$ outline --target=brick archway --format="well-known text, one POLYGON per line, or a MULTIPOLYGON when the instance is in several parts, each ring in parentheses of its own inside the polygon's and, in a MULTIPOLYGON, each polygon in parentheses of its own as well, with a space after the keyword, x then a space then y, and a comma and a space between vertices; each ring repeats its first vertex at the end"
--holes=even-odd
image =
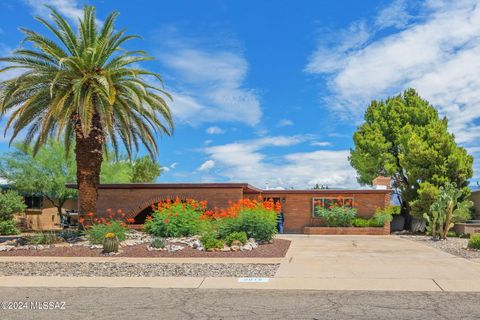
POLYGON ((128 217, 135 219, 135 224, 144 224, 146 217, 153 212, 151 206, 160 202, 164 202, 168 199, 174 200, 174 199, 178 198, 182 201, 189 199, 193 199, 193 197, 186 195, 180 195, 165 195, 157 196, 146 201, 142 201, 137 205, 129 212, 128 217))

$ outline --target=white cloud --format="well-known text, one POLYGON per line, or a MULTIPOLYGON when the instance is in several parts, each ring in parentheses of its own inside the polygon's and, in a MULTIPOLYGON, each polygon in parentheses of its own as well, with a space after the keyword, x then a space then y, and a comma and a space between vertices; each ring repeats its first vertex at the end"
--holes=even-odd
POLYGON ((225 131, 219 127, 217 126, 211 126, 206 129, 206 133, 209 134, 213 135, 216 134, 221 134, 225 133, 225 131))
POLYGON ((24 0, 24 2, 32 8, 35 14, 45 16, 49 14, 49 11, 46 5, 50 5, 58 11, 64 16, 74 21, 83 16, 83 12, 81 4, 76 0, 24 0))
POLYGON ((389 27, 402 28, 407 26, 409 21, 413 18, 408 11, 407 4, 407 0, 395 0, 381 10, 375 20, 375 25, 380 28, 385 28, 389 27))
POLYGON ((282 119, 278 121, 277 126, 278 127, 292 126, 294 125, 293 121, 292 121, 288 119, 282 119))
POLYGON ((174 167, 176 167, 178 163, 176 162, 172 163, 171 165, 162 167, 162 168, 164 172, 169 172, 174 169, 176 168, 174 167))
MULTIPOLYGON (((466 145, 473 143, 480 138, 480 126, 477 122, 480 118, 480 59, 480 8, 478 1, 470 0, 452 1, 425 1, 421 6, 415 22, 406 23, 400 32, 372 36, 380 27, 369 27, 363 22, 355 22, 347 32, 352 34, 352 45, 345 44, 345 37, 340 37, 340 41, 329 52, 326 46, 321 44, 312 55, 306 68, 307 72, 322 74, 326 76, 331 95, 325 98, 327 104, 340 114, 359 120, 371 99, 382 99, 399 92, 409 87, 415 87, 420 94, 438 108, 441 114, 448 117, 451 131, 456 135, 457 141, 466 145)), ((376 22, 384 27, 390 18, 382 11, 376 22)), ((403 2, 399 1, 393 9, 401 11, 403 2)))
POLYGON ((331 144, 331 142, 325 141, 312 141, 310 144, 313 146, 318 146, 323 147, 332 145, 331 144))
POLYGON ((305 71, 312 73, 328 73, 338 71, 345 67, 345 60, 351 51, 362 47, 369 39, 371 35, 370 31, 364 21, 358 21, 351 24, 347 30, 337 31, 323 38, 319 41, 318 46, 314 53, 309 57, 309 62, 305 68, 305 71))
POLYGON ((207 160, 196 170, 201 171, 208 171, 212 169, 215 165, 215 161, 211 160, 207 160))
POLYGON ((184 41, 177 40, 174 45, 168 46, 158 54, 160 61, 174 74, 176 83, 173 87, 173 95, 174 101, 172 105, 173 113, 178 119, 191 125, 197 125, 201 123, 209 123, 221 121, 236 122, 241 122, 251 125, 255 125, 259 122, 262 115, 259 100, 255 91, 245 86, 245 80, 248 70, 248 64, 243 55, 237 52, 224 50, 203 50, 184 41))
POLYGON ((275 136, 203 148, 204 151, 215 164, 222 176, 232 181, 244 181, 263 188, 267 182, 270 188, 311 188, 317 183, 337 187, 357 187, 355 171, 350 166, 348 160, 349 150, 328 151, 324 150, 319 150, 312 152, 302 152, 288 153, 281 156, 269 156, 262 150, 265 148, 293 146, 309 140, 309 137, 301 136, 275 136))

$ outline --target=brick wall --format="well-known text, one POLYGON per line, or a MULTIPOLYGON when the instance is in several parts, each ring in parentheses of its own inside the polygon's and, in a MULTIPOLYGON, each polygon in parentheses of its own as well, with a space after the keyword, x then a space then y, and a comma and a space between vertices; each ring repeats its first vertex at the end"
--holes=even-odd
POLYGON ((311 190, 290 192, 276 192, 271 190, 262 194, 244 193, 242 188, 161 188, 135 188, 99 188, 99 197, 97 205, 97 215, 102 216, 109 207, 115 211, 119 209, 127 213, 129 217, 133 217, 153 203, 177 196, 181 198, 191 198, 199 200, 207 200, 210 208, 216 207, 221 208, 228 207, 228 200, 235 201, 244 198, 256 198, 260 195, 269 198, 280 198, 285 219, 284 231, 288 233, 303 233, 305 226, 321 226, 321 220, 312 217, 312 198, 317 197, 337 198, 339 196, 353 198, 360 217, 370 218, 377 208, 383 208, 389 204, 389 191, 373 190, 369 192, 364 190, 356 191, 349 190, 344 193, 336 193, 331 190, 320 190, 315 192, 311 190))
POLYGON ((99 189, 99 196, 97 204, 97 215, 101 216, 107 212, 105 211, 109 208, 115 211, 119 209, 128 214, 128 217, 133 217, 138 213, 148 207, 153 203, 161 201, 168 198, 173 199, 176 197, 183 199, 188 198, 199 200, 207 200, 210 208, 218 207, 219 208, 224 208, 228 206, 228 200, 236 201, 242 198, 243 192, 241 188, 226 188, 172 189, 143 189, 133 188, 131 189, 99 189))
POLYGON ((304 234, 329 235, 390 235, 390 223, 386 222, 383 227, 362 227, 364 228, 358 227, 304 227, 304 234))
POLYGON ((320 191, 317 193, 299 193, 285 194, 279 193, 277 194, 269 192, 267 197, 278 197, 286 201, 282 201, 282 208, 284 215, 284 229, 286 233, 303 233, 304 226, 321 226, 321 220, 317 218, 312 217, 312 199, 317 197, 319 198, 323 197, 335 199, 340 196, 344 198, 353 198, 357 212, 360 217, 369 218, 375 213, 376 208, 385 208, 386 202, 386 198, 389 197, 389 193, 382 192, 362 193, 331 193, 325 194, 320 191))

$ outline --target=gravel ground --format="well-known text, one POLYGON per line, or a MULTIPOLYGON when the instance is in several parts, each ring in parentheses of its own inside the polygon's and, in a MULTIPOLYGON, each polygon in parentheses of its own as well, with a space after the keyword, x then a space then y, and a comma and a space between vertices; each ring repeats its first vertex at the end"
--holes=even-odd
POLYGON ((278 269, 279 264, 239 264, 217 263, 136 263, 94 262, 67 263, 63 262, 0 262, 0 276, 37 276, 92 277, 204 277, 273 277, 278 269))
POLYGON ((398 237, 423 243, 426 245, 439 249, 448 253, 468 259, 473 259, 480 258, 480 250, 467 249, 468 239, 464 238, 460 238, 452 237, 445 240, 441 240, 435 241, 430 238, 432 237, 421 235, 401 235, 398 237))
MULTIPOLYGON (((279 257, 284 257, 290 245, 290 241, 282 239, 275 239, 272 244, 263 244, 250 251, 224 252, 209 252, 201 251, 188 247, 176 252, 160 251, 147 251, 147 244, 144 244, 122 247, 120 254, 111 257, 197 257, 266 257, 270 258, 279 257)), ((96 257, 103 256, 100 249, 92 249, 83 246, 63 247, 58 247, 48 248, 40 250, 21 250, 1 251, 0 256, 54 256, 77 257, 96 257)))

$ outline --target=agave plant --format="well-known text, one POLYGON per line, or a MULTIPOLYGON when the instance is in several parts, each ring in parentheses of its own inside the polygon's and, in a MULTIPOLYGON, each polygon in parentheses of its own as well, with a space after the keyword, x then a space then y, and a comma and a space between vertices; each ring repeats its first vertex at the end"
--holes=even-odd
POLYGON ((152 59, 143 51, 125 51, 121 47, 125 42, 139 37, 125 34, 124 30, 116 31, 113 25, 119 13, 115 12, 109 15, 101 27, 97 26, 94 7, 87 5, 75 31, 59 13, 49 6, 52 23, 40 17, 35 18, 54 35, 50 38, 29 29, 20 29, 25 35, 24 43, 32 45, 16 50, 12 56, 0 59, 7 64, 0 72, 12 69, 22 69, 20 75, 0 83, 0 116, 8 114, 5 133, 11 132, 11 143, 21 131, 25 131, 25 144, 32 144, 34 153, 52 137, 63 140, 67 151, 74 143, 76 156, 80 215, 96 211, 97 191, 101 166, 107 145, 111 145, 116 152, 122 143, 130 157, 142 143, 153 158, 157 153, 156 134, 170 135, 173 130, 172 116, 167 101, 172 98, 166 91, 153 85, 154 81, 161 81, 160 75, 138 67, 139 63, 152 59), (145 77, 151 77, 153 81, 149 82, 145 77))

